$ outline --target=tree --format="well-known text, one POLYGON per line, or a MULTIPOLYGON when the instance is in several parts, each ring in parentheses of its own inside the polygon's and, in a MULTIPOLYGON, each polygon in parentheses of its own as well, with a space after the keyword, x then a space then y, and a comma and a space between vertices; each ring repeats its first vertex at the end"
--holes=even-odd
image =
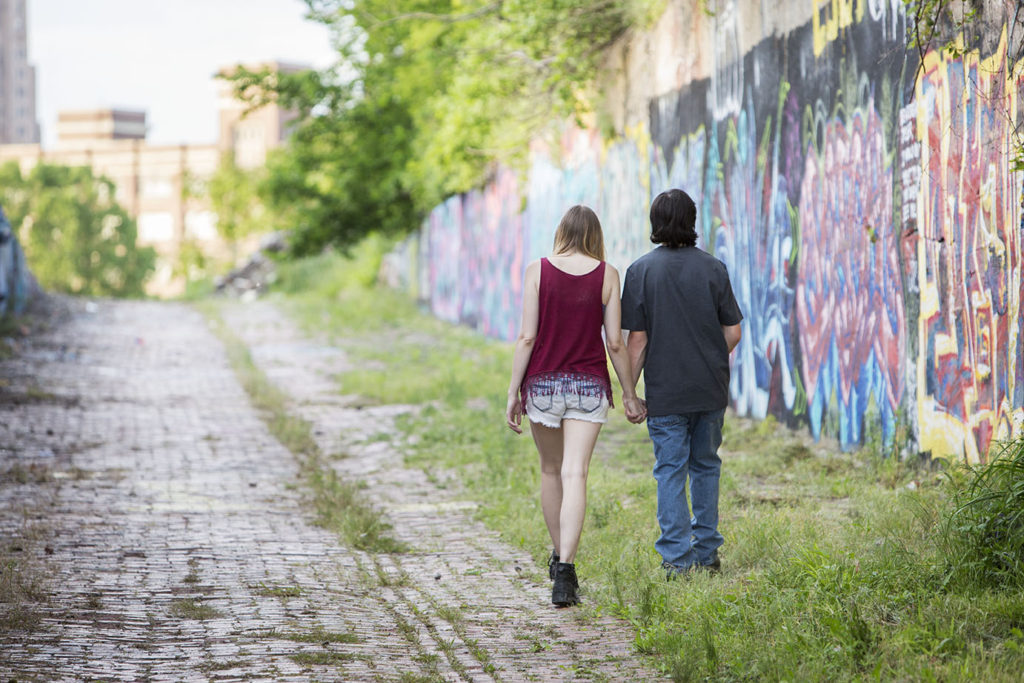
POLYGON ((21 241, 31 270, 44 288, 68 293, 98 296, 140 296, 144 294, 144 282, 154 269, 156 255, 154 249, 136 247, 137 224, 115 200, 115 186, 107 178, 96 178, 88 167, 69 167, 41 163, 24 176, 15 162, 0 167, 0 200, 21 241))
POLYGON ((331 27, 340 58, 339 67, 318 73, 284 74, 239 70, 231 76, 237 95, 255 108, 272 99, 302 115, 289 145, 270 159, 265 195, 293 227, 293 250, 306 253, 329 243, 347 245, 370 231, 403 232, 416 228, 429 210, 447 196, 485 184, 497 164, 523 165, 532 139, 561 121, 587 113, 597 99, 592 87, 606 50, 633 25, 649 22, 664 5, 664 0, 558 0, 544 4, 515 0, 306 0, 312 18, 331 27))
POLYGON ((266 230, 264 208, 257 190, 262 179, 259 170, 243 170, 237 166, 233 153, 227 152, 222 155, 217 169, 206 183, 206 191, 213 209, 217 216, 217 229, 220 235, 234 250, 238 240, 247 235, 266 230))
POLYGON ((328 75, 312 71, 282 74, 267 70, 252 72, 240 67, 232 76, 237 95, 256 108, 272 98, 300 113, 300 121, 285 146, 268 155, 266 173, 257 191, 279 223, 290 231, 289 250, 296 255, 311 254, 329 243, 347 248, 369 232, 394 233, 419 225, 419 218, 405 169, 409 158, 412 126, 408 110, 394 98, 379 100, 353 94, 351 85, 339 85, 328 75))

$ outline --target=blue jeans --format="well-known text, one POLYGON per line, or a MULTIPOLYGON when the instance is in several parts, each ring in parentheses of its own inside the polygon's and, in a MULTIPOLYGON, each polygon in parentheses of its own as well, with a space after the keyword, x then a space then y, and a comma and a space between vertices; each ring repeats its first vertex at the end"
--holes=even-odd
POLYGON ((708 565, 714 562, 723 540, 717 529, 721 460, 717 452, 722 440, 722 429, 725 409, 715 411, 648 417, 647 424, 655 455, 654 477, 657 483, 657 516, 662 533, 655 546, 665 562, 684 570, 694 565, 708 565), (687 481, 688 477, 692 514, 687 504, 687 481))

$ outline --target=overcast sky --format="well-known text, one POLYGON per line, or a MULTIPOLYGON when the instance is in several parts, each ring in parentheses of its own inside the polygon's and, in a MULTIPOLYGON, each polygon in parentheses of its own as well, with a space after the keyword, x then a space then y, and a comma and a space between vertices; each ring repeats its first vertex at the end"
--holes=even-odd
POLYGON ((216 91, 212 76, 221 67, 241 62, 277 60, 323 67, 330 65, 334 56, 326 27, 304 19, 306 5, 300 0, 28 0, 29 59, 37 71, 37 111, 45 147, 54 145, 57 110, 117 107, 147 110, 150 141, 165 144, 214 142, 217 136, 216 91))

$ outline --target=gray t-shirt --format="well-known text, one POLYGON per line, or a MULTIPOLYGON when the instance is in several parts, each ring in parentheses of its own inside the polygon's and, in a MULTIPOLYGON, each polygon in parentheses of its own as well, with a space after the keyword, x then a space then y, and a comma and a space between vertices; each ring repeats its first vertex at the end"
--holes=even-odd
POLYGON ((740 323, 742 316, 734 296, 726 267, 720 260, 695 247, 670 248, 662 246, 641 257, 627 269, 622 292, 622 328, 629 330, 644 330, 648 337, 644 374, 648 415, 661 416, 722 409, 728 405, 729 353, 721 327, 740 323))

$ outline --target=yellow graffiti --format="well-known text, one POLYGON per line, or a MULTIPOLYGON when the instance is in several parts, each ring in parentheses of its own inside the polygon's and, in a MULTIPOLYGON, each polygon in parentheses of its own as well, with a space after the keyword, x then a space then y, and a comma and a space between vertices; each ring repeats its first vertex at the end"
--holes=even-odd
POLYGON ((812 8, 813 47, 815 57, 820 56, 828 43, 835 41, 843 31, 855 22, 859 23, 864 20, 867 0, 811 0, 812 8))
POLYGON ((1021 433, 1024 410, 1011 404, 1020 372, 1015 351, 1021 343, 1017 322, 1024 311, 1020 295, 1024 249, 1019 232, 1022 206, 1017 197, 1024 175, 1011 169, 1010 160, 1020 141, 1011 123, 1018 118, 1024 81, 1024 60, 1011 63, 1005 26, 997 50, 986 59, 976 50, 965 53, 962 42, 955 47, 958 56, 934 50, 925 55, 916 87, 916 136, 921 145, 921 184, 917 197, 920 235, 917 251, 919 294, 918 337, 923 345, 917 355, 917 415, 921 450, 974 462, 985 461, 989 444, 1021 433), (937 386, 929 391, 927 375, 937 370, 939 358, 953 359, 965 371, 954 406, 937 386), (968 276, 988 271, 996 267, 1004 279, 997 285, 968 284, 968 276), (973 110, 989 107, 995 114, 989 124, 973 110), (982 146, 989 148, 986 163, 974 163, 982 146), (998 314, 994 295, 1000 294, 1005 310, 998 314), (1001 381, 1007 383, 1001 393, 992 389, 1001 381), (931 333, 931 354, 925 348, 931 333))

